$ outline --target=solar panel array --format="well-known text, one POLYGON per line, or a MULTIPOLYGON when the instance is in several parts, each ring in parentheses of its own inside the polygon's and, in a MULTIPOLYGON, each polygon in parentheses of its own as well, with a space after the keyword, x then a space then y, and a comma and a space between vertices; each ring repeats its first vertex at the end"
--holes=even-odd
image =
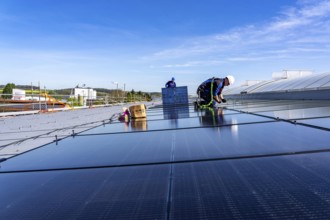
POLYGON ((105 124, 9 159, 0 164, 0 219, 330 219, 330 167, 328 162, 330 158, 330 101, 288 101, 246 100, 232 102, 215 109, 197 109, 193 106, 159 106, 148 109, 147 118, 125 123, 117 121, 105 124))

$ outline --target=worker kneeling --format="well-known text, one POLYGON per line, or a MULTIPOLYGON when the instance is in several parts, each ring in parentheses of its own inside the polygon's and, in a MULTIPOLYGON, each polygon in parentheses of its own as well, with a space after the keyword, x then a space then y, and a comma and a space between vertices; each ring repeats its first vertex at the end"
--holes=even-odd
POLYGON ((218 103, 225 103, 226 101, 223 96, 222 93, 224 86, 228 86, 233 84, 235 80, 233 76, 229 75, 224 78, 212 78, 208 79, 205 81, 198 87, 197 92, 198 96, 202 99, 203 99, 199 104, 199 105, 213 107, 218 103))

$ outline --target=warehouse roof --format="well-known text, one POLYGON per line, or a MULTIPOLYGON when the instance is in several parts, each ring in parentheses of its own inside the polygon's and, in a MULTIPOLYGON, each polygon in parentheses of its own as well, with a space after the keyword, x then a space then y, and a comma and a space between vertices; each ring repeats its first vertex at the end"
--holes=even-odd
POLYGON ((312 74, 304 76, 291 78, 285 78, 262 81, 252 85, 243 85, 238 87, 228 88, 224 91, 224 95, 245 94, 250 94, 270 92, 287 92, 300 91, 317 90, 321 90, 330 89, 330 72, 320 74, 312 74))
POLYGON ((236 100, 217 108, 197 110, 192 106, 158 106, 148 109, 146 119, 131 120, 128 124, 117 121, 107 122, 88 130, 9 159, 1 163, 0 174, 0 219, 7 219, 191 219, 304 219, 308 218, 325 219, 330 215, 330 170, 328 163, 330 156, 330 110, 330 101, 236 100))

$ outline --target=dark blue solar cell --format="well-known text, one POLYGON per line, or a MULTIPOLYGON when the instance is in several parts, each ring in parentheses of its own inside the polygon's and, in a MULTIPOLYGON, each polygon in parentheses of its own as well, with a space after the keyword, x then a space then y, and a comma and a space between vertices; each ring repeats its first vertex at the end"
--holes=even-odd
POLYGON ((198 163, 174 165, 174 174, 173 181, 171 209, 171 217, 174 219, 251 219, 307 219, 311 218, 322 219, 327 219, 330 214, 329 204, 330 194, 330 188, 327 186, 330 182, 330 169, 324 162, 330 159, 328 152, 326 156, 314 155, 310 155, 287 157, 276 157, 272 158, 198 163), (305 160, 313 160, 309 167, 305 165, 305 160), (319 170, 326 170, 327 172, 320 175, 319 170), (319 163, 319 159, 323 162, 319 163))
POLYGON ((228 105, 228 109, 233 109, 245 111, 249 112, 253 112, 282 111, 288 110, 305 109, 321 107, 319 108, 328 107, 330 106, 330 105, 329 101, 325 101, 311 100, 307 101, 297 100, 266 100, 262 101, 258 100, 247 100, 243 101, 237 101, 232 103, 234 104, 228 105))
POLYGON ((329 204, 330 198, 330 169, 328 165, 330 158, 330 153, 247 159, 162 165, 96 169, 0 174, 0 219, 164 219, 168 218, 173 219, 256 219, 327 219, 330 214, 329 204))
POLYGON ((296 152, 310 150, 329 149, 330 136, 328 132, 321 130, 283 122, 266 123, 204 128, 149 132, 102 135, 82 136, 78 136, 60 141, 57 146, 55 143, 8 160, 2 163, 2 170, 55 168, 89 166, 120 165, 146 163, 152 163, 187 160, 219 158, 236 157, 267 154, 296 152))
POLYGON ((262 112, 258 112, 258 114, 272 117, 284 119, 301 119, 319 117, 330 117, 330 107, 320 107, 318 108, 296 109, 295 109, 279 111, 262 112))
POLYGON ((163 219, 166 214, 168 194, 168 182, 169 166, 147 166, 149 167, 110 169, 96 169, 80 171, 49 172, 21 174, 4 174, 0 175, 0 192, 1 196, 0 205, 0 219, 163 219))
POLYGON ((328 118, 313 119, 303 120, 297 120, 298 123, 302 123, 306 124, 320 127, 330 129, 330 117, 328 118))
MULTIPOLYGON (((132 121, 125 127, 125 123, 115 123, 103 126, 40 148, 1 162, 0 173, 0 219, 328 219, 330 215, 330 170, 329 166, 330 154, 330 138, 329 131, 300 125, 299 122, 328 127, 328 118, 320 119, 298 120, 296 125, 291 123, 225 109, 221 115, 217 109, 196 111, 191 107, 175 107, 175 110, 159 108, 149 109, 147 113, 147 120, 132 121)), ((314 107, 326 106, 326 102, 279 101, 251 101, 226 104, 228 108, 247 111, 255 111, 266 116, 281 115, 289 119, 298 115, 318 117, 326 113, 314 107)))
POLYGON ((84 135, 88 134, 109 133, 126 132, 151 130, 170 129, 191 128, 196 127, 200 127, 221 126, 234 124, 245 123, 261 122, 266 121, 273 121, 273 119, 253 115, 233 113, 229 114, 228 111, 223 111, 219 110, 211 111, 207 110, 199 113, 198 117, 182 118, 178 119, 174 118, 166 120, 151 120, 142 118, 138 119, 133 119, 126 123, 116 123, 108 124, 80 133, 84 135))

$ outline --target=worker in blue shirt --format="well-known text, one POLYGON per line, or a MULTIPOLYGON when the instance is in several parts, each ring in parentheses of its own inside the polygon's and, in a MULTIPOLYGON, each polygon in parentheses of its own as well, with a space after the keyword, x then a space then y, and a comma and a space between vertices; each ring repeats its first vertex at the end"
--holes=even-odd
POLYGON ((175 79, 173 76, 172 79, 165 84, 165 87, 168 88, 175 88, 176 86, 175 79))
POLYGON ((205 81, 198 87, 197 92, 198 96, 204 100, 198 104, 210 106, 211 107, 216 105, 216 103, 225 103, 226 101, 223 96, 222 93, 224 86, 228 86, 233 84, 235 80, 233 76, 229 75, 224 78, 211 78, 205 81))

